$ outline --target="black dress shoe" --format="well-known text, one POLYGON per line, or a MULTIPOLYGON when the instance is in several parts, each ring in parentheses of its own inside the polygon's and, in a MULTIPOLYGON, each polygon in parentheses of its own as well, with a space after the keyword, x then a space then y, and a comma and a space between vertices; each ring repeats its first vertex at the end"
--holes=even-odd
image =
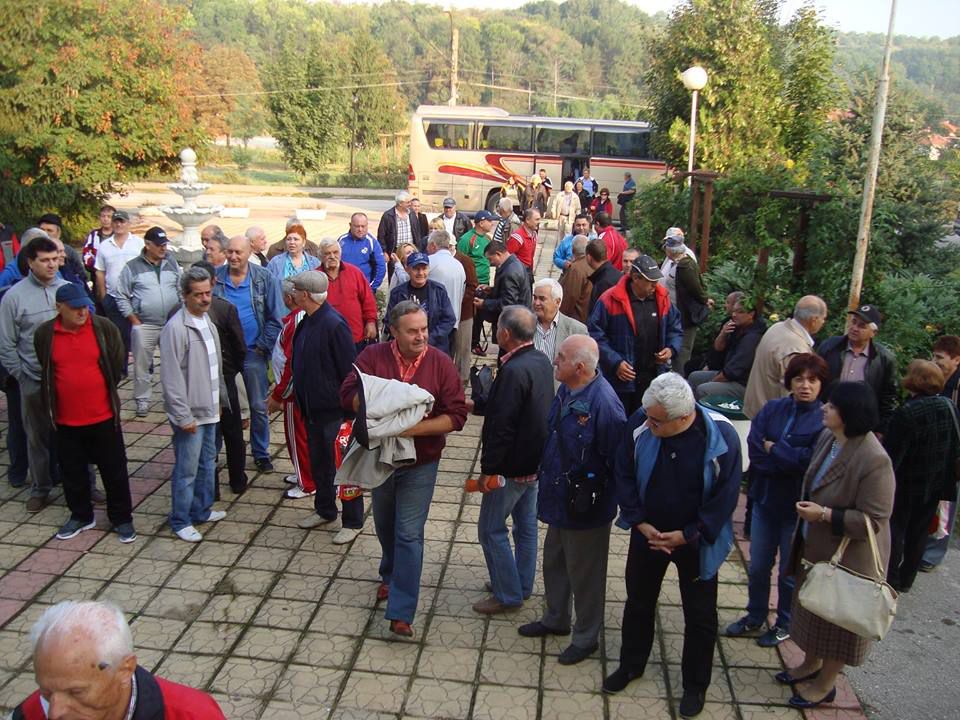
POLYGON ((272 463, 269 458, 256 458, 255 461, 255 465, 258 471, 263 472, 270 472, 274 470, 274 467, 272 463))
POLYGON ((699 715, 703 709, 705 701, 705 691, 685 690, 679 705, 679 715, 684 718, 691 718, 699 715))
POLYGON ((558 657, 558 663, 561 665, 574 665, 584 660, 594 653, 599 647, 598 643, 594 643, 590 646, 586 647, 580 647, 572 644, 565 649, 558 657))
POLYGON ((835 700, 837 692, 835 687, 820 699, 815 701, 808 700, 801 695, 796 693, 790 698, 788 702, 790 706, 801 709, 812 709, 817 707, 822 704, 827 704, 831 703, 835 700))
POLYGON ((562 630, 558 630, 550 628, 538 621, 535 621, 518 627, 518 634, 524 637, 544 637, 550 635, 566 636, 570 634, 570 629, 562 630))
POLYGON ((604 693, 611 694, 621 692, 630 682, 643 675, 643 670, 634 670, 620 666, 603 680, 602 689, 604 693))

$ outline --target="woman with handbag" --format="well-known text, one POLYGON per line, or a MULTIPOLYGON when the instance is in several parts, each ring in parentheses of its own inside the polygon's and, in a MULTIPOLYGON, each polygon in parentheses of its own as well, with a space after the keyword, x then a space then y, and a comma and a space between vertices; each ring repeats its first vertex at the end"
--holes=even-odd
POLYGON ((771 573, 779 550, 780 557, 776 621, 755 641, 762 647, 772 647, 789 638, 794 580, 787 570, 793 532, 797 520, 796 503, 799 498, 804 473, 810 462, 814 446, 824 428, 822 404, 818 398, 822 387, 830 378, 825 360, 812 353, 794 355, 787 366, 783 384, 790 392, 789 397, 769 400, 752 420, 748 440, 751 479, 748 495, 753 500, 747 614, 726 628, 725 635, 735 637, 758 632, 768 623, 771 573))
POLYGON ((926 545, 929 527, 936 513, 941 499, 956 500, 955 460, 958 454, 958 435, 956 414, 951 399, 939 396, 944 384, 943 372, 933 362, 915 359, 909 365, 902 384, 909 394, 907 401, 892 414, 884 441, 884 445, 891 459, 896 477, 896 488, 893 513, 891 519, 891 549, 887 575, 888 582, 899 592, 909 591, 915 580, 926 545))
POLYGON ((875 392, 864 382, 842 382, 834 385, 823 410, 825 428, 816 445, 805 477, 800 500, 796 505, 799 519, 794 535, 790 569, 796 577, 797 592, 794 597, 790 636, 806 655, 799 666, 777 674, 776 679, 795 688, 789 705, 804 709, 832 702, 836 696, 835 680, 845 665, 862 665, 873 642, 810 611, 803 603, 804 583, 813 564, 831 560, 838 548, 846 541, 841 563, 847 569, 873 579, 882 574, 888 560, 890 539, 889 520, 893 506, 894 476, 890 460, 872 430, 880 420, 875 392))

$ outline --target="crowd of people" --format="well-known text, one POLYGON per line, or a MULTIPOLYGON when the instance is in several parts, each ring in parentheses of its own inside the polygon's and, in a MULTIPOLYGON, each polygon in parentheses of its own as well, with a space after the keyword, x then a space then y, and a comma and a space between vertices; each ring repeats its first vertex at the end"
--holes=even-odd
MULTIPOLYGON (((220 494, 218 459, 223 446, 231 492, 247 490, 247 442, 257 471, 270 472, 269 413, 281 412, 292 471, 284 497, 314 501, 300 528, 340 525, 331 542, 349 544, 363 530, 366 495, 382 552, 376 597, 395 636, 413 637, 423 560, 425 526, 447 435, 463 428, 471 405, 464 392, 472 364, 497 343, 496 374, 485 400, 478 475, 464 489, 483 493, 476 532, 488 570, 487 594, 472 606, 481 615, 509 614, 530 600, 539 565, 545 592, 542 615, 516 629, 524 637, 571 636, 557 662, 576 665, 597 651, 603 623, 611 526, 630 531, 619 664, 602 682, 603 691, 616 694, 644 673, 653 645, 657 602, 668 567, 675 564, 684 616, 681 717, 695 717, 704 707, 718 634, 718 574, 734 543, 733 518, 748 464, 749 597, 744 616, 721 631, 771 648, 791 637, 804 653, 804 662, 775 676, 794 690, 789 704, 806 709, 833 701, 838 672, 864 661, 872 642, 806 609, 796 598, 811 564, 829 559, 845 540, 844 565, 869 576, 876 566, 871 535, 890 584, 901 593, 943 559, 956 513, 960 336, 940 337, 929 360, 910 361, 899 392, 895 354, 878 340, 883 315, 870 303, 848 311, 845 334, 816 341, 829 309, 816 295, 798 299, 791 317, 768 327, 745 287, 724 298, 725 316, 707 354, 694 354, 697 331, 715 308, 681 228, 666 230, 662 263, 632 247, 613 224, 608 196, 587 171, 545 205, 534 196, 517 214, 510 194, 470 219, 447 197, 441 214, 429 221, 409 193, 400 192, 372 235, 364 213, 354 213, 343 236, 312 241, 295 218, 272 246, 259 226, 229 238, 215 224, 203 228, 204 260, 182 269, 167 251, 169 239, 160 226, 134 236, 127 213, 107 206, 72 264, 53 214, 23 234, 0 304, 0 363, 7 375, 11 485, 31 485, 27 511, 41 511, 60 482, 71 514, 56 535, 65 540, 94 527, 94 503, 105 500, 107 516, 121 543, 135 540, 118 390, 132 358, 136 415, 148 415, 158 348, 160 392, 173 435, 170 528, 183 542, 202 542, 202 528, 227 516, 213 507, 220 494), (543 214, 552 215, 561 231, 552 259, 561 277, 534 280, 543 214), (738 433, 723 411, 731 402, 752 420, 743 459, 738 433), (778 599, 773 621, 769 611, 771 574, 779 556, 778 599), (598 198, 587 212, 575 186, 588 187, 598 198), (375 295, 386 298, 382 326, 375 295), (541 549, 537 520, 548 526, 541 549)), ((99 604, 71 603, 49 609, 33 632, 41 697, 25 701, 22 717, 37 717, 37 704, 59 698, 64 637, 77 633, 76 657, 98 650, 102 632, 117 636, 101 679, 118 704, 145 688, 176 703, 190 694, 136 667, 123 615, 99 604), (104 620, 97 630, 84 627, 93 616, 104 620)), ((529 187, 552 188, 544 172, 529 187)))

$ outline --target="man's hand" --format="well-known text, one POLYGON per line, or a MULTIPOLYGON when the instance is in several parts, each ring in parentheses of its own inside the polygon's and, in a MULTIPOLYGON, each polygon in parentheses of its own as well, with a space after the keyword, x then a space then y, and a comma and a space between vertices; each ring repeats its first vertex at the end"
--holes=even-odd
POLYGON ((667 347, 658 352, 654 354, 655 361, 659 363, 664 363, 669 361, 673 357, 673 352, 671 348, 667 347))
POLYGON ((764 450, 769 454, 771 452, 772 448, 775 444, 775 442, 770 440, 764 440, 763 443, 764 450))
POLYGON ((670 554, 676 548, 687 543, 681 529, 674 531, 657 533, 656 537, 652 539, 648 538, 648 542, 651 548, 657 550, 670 554))
POLYGON ((473 303, 474 307, 478 309, 483 307, 483 302, 484 302, 482 298, 474 298, 473 303))
POLYGON ((733 320, 729 320, 723 325, 721 329, 721 333, 725 335, 733 333, 736 329, 736 324, 733 320))
POLYGON ((564 269, 565 269, 569 268, 572 263, 572 261, 571 260, 568 260, 564 261, 564 269))
POLYGON ((377 327, 375 322, 369 322, 365 324, 364 333, 364 340, 375 340, 377 337, 377 327))
POLYGON ((192 423, 181 427, 180 429, 184 432, 192 434, 196 433, 198 427, 196 422, 192 423))
POLYGON ((133 315, 128 316, 127 320, 131 325, 133 327, 143 324, 136 314, 131 314, 133 315))
POLYGON ((637 377, 632 365, 625 361, 621 361, 616 370, 616 377, 622 381, 627 382, 634 380, 637 377))
POLYGON ((268 413, 274 413, 279 411, 283 409, 283 403, 276 400, 272 395, 267 397, 267 409, 268 413))
POLYGON ((635 527, 648 541, 648 542, 654 539, 659 535, 659 531, 649 523, 641 523, 635 527))

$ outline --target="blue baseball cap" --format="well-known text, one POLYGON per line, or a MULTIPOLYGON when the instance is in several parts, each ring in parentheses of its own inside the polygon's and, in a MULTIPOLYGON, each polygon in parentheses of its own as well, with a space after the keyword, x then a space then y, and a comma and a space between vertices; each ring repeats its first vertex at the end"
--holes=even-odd
POLYGON ((407 266, 412 268, 413 267, 421 265, 425 265, 429 266, 430 264, 429 256, 425 253, 420 252, 416 252, 409 255, 407 259, 407 266))
POLYGON ((481 210, 474 215, 474 221, 477 222, 487 220, 493 221, 498 219, 496 215, 486 210, 481 210))
POLYGON ((55 302, 67 304, 70 307, 77 309, 89 306, 89 298, 85 292, 79 287, 72 283, 67 283, 58 287, 55 297, 55 302))

